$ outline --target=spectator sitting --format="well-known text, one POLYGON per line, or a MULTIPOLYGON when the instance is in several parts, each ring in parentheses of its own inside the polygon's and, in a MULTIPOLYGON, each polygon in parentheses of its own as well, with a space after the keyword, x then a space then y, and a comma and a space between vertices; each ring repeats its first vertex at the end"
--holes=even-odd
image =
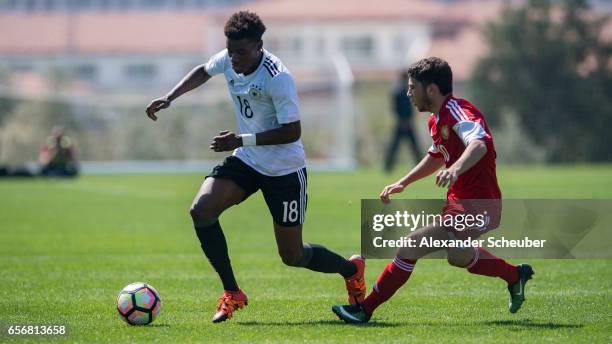
POLYGON ((64 133, 64 130, 60 127, 54 127, 51 136, 47 138, 46 144, 41 147, 39 158, 39 163, 41 167, 41 175, 51 177, 75 177, 78 173, 78 169, 76 157, 76 151, 72 139, 64 133))

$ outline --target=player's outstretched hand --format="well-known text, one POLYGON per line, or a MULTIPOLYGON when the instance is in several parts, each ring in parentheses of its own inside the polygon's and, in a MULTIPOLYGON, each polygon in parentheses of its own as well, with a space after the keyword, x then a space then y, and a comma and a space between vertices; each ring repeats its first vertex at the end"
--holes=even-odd
POLYGON ((154 121, 156 121, 157 117, 155 113, 170 106, 170 102, 167 98, 163 97, 164 98, 158 98, 154 100, 147 106, 146 111, 147 116, 154 121))
POLYGON ((210 144, 210 148, 216 152, 231 151, 241 146, 242 144, 242 140, 239 136, 232 132, 227 130, 219 131, 219 135, 214 137, 210 144))
POLYGON ((458 177, 456 171, 448 169, 449 170, 445 169, 439 171, 436 176, 436 185, 440 187, 449 187, 456 181, 458 177))
POLYGON ((386 204, 390 202, 389 195, 397 193, 402 193, 405 188, 405 186, 400 183, 395 183, 385 187, 379 196, 382 201, 386 204))

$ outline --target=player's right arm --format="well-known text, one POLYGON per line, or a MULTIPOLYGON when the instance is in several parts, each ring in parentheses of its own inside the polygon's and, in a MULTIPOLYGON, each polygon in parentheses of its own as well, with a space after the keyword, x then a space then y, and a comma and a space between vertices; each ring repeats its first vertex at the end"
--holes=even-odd
POLYGON ((385 203, 390 203, 389 197, 391 194, 400 193, 409 185, 436 172, 441 167, 444 165, 444 158, 428 154, 405 176, 397 182, 389 185, 385 187, 378 197, 385 203))
POLYGON ((151 119, 155 121, 157 120, 156 112, 169 107, 172 101, 183 94, 200 86, 210 79, 211 77, 206 70, 205 63, 194 68, 165 96, 154 100, 150 103, 146 109, 147 116, 151 119))

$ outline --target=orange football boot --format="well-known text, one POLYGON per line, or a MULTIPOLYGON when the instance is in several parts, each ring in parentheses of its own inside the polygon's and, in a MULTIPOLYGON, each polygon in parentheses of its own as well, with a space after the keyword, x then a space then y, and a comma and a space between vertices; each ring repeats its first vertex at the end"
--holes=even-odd
POLYGON ((365 258, 359 255, 352 255, 349 259, 357 268, 357 272, 353 275, 345 279, 346 288, 348 295, 348 300, 350 304, 360 304, 363 302, 366 295, 366 288, 364 276, 365 268, 365 258))
POLYGON ((214 315, 212 319, 212 323, 218 323, 232 318, 234 312, 245 307, 248 303, 248 298, 246 294, 241 290, 235 291, 231 291, 225 290, 223 294, 219 299, 217 307, 217 311, 214 315))

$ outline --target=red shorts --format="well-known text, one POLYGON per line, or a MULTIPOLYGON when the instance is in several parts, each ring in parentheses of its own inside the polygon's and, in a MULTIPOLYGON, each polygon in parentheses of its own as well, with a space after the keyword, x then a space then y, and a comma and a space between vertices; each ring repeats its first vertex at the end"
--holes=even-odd
POLYGON ((472 199, 470 200, 448 200, 442 211, 442 226, 448 230, 453 232, 458 239, 472 238, 476 238, 487 232, 496 228, 500 225, 501 218, 502 204, 501 199, 472 199))

